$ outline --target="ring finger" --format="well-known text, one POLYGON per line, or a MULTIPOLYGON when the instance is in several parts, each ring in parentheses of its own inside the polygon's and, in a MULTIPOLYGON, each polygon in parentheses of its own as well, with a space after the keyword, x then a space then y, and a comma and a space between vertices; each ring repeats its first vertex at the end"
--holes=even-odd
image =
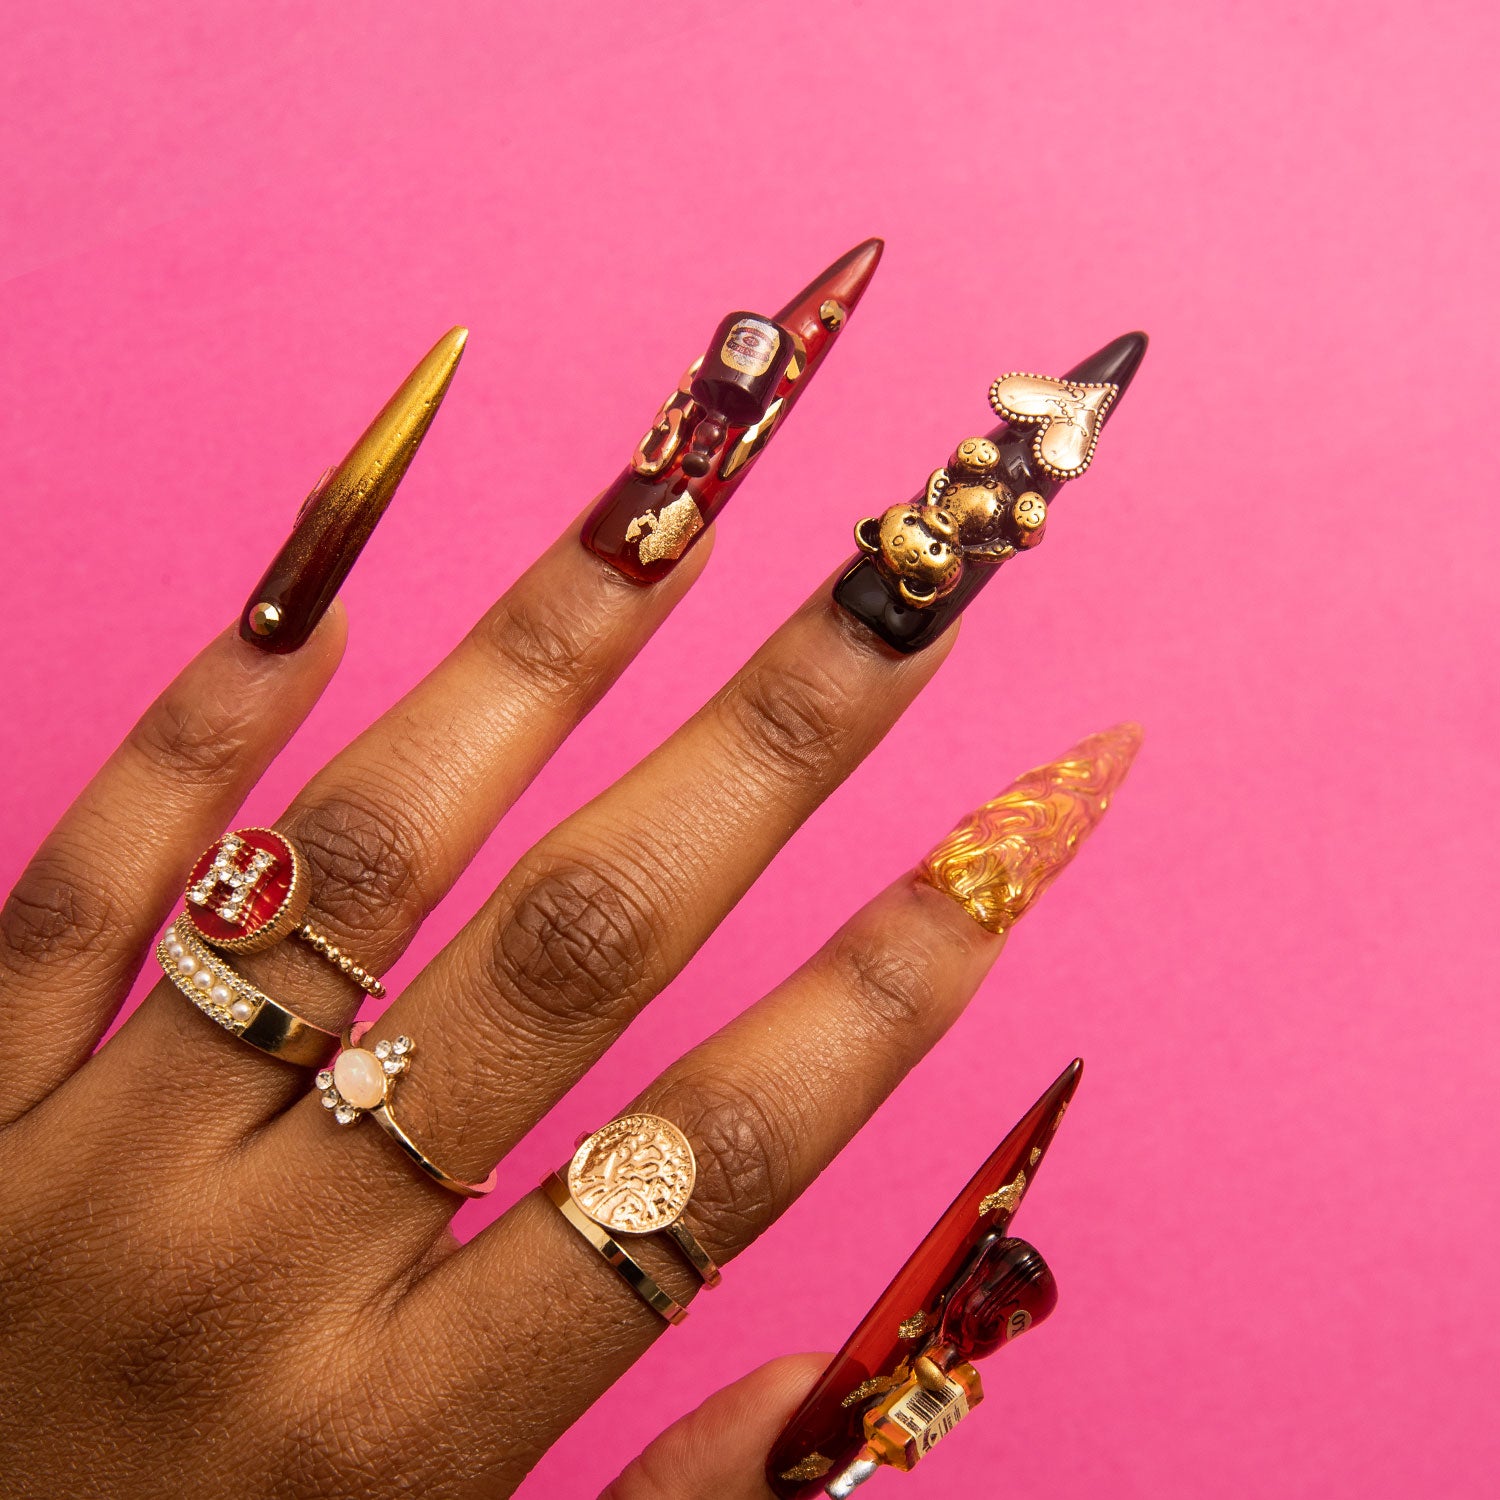
MULTIPOLYGON (((735 1021, 678 1061, 630 1107, 667 1118, 685 1133, 697 1155, 697 1181, 683 1221, 721 1266, 744 1248, 792 1203, 959 1015, 1003 947, 1003 935, 1068 862, 1106 810, 1139 745, 1139 731, 1127 724, 1085 741, 1060 760, 1032 772, 964 823, 928 857, 915 879, 903 878, 863 909, 798 973, 735 1021)), ((394 1407, 421 1428, 435 1457, 431 1495, 506 1494, 547 1446, 611 1384, 666 1326, 541 1193, 535 1193, 417 1283, 399 1307, 391 1331, 422 1376, 394 1407), (526 1368, 514 1406, 497 1399, 493 1370, 526 1368)), ((630 1256, 680 1304, 698 1283, 663 1235, 630 1240, 630 1256)))

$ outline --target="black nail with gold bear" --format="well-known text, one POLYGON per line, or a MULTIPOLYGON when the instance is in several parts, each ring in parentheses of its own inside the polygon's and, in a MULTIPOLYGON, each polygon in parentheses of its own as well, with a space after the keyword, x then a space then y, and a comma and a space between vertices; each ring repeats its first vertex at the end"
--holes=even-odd
POLYGON ((1143 332, 1120 336, 1059 379, 1022 373, 1004 375, 990 386, 990 402, 1003 423, 986 436, 964 440, 946 466, 933 472, 922 495, 860 522, 854 531, 860 553, 834 585, 835 600, 897 651, 910 654, 925 648, 953 622, 1005 561, 1042 541, 1049 505, 1063 485, 1088 469, 1103 425, 1139 368, 1149 342, 1143 332))

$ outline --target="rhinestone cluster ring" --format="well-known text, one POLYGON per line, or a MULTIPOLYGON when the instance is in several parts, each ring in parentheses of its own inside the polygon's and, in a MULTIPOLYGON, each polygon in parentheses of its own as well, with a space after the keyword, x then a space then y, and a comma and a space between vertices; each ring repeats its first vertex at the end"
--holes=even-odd
POLYGON ((306 919, 312 878, 306 860, 294 843, 276 830, 249 826, 225 834, 201 854, 190 873, 185 894, 185 916, 202 942, 228 953, 260 952, 291 936, 297 936, 376 999, 385 995, 383 984, 306 919))
POLYGON ((393 1113, 392 1103, 397 1083, 407 1071, 416 1046, 409 1036, 399 1035, 393 1040, 381 1040, 368 1047, 359 1044, 367 1027, 351 1028, 336 1059, 317 1074, 313 1084, 322 1104, 339 1126, 353 1126, 368 1115, 427 1176, 448 1190, 465 1197, 485 1196, 496 1186, 497 1175, 493 1170, 482 1183, 467 1182, 450 1174, 430 1158, 393 1113))
POLYGON ((321 1092, 321 1101, 339 1125, 353 1125, 367 1111, 385 1104, 392 1084, 406 1069, 414 1044, 404 1035, 393 1040, 381 1040, 371 1049, 352 1047, 341 1051, 333 1067, 323 1069, 316 1077, 315 1085, 321 1092))

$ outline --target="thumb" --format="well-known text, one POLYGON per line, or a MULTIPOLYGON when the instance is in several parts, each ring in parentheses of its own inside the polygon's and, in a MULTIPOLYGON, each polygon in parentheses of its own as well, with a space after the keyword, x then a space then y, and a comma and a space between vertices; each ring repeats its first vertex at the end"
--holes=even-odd
POLYGON ((764 1477, 765 1458, 781 1429, 828 1363, 827 1354, 803 1354, 779 1358, 759 1368, 710 1397, 659 1435, 602 1494, 599 1500, 774 1500, 764 1477))

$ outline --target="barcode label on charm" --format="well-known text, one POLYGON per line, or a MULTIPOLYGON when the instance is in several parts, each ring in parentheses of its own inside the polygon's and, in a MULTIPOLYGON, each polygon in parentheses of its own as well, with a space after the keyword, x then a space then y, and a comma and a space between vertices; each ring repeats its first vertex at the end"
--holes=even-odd
POLYGON ((952 1430, 970 1411, 963 1387, 949 1379, 942 1390, 934 1391, 918 1385, 889 1407, 887 1415, 911 1436, 919 1454, 925 1454, 952 1430))

